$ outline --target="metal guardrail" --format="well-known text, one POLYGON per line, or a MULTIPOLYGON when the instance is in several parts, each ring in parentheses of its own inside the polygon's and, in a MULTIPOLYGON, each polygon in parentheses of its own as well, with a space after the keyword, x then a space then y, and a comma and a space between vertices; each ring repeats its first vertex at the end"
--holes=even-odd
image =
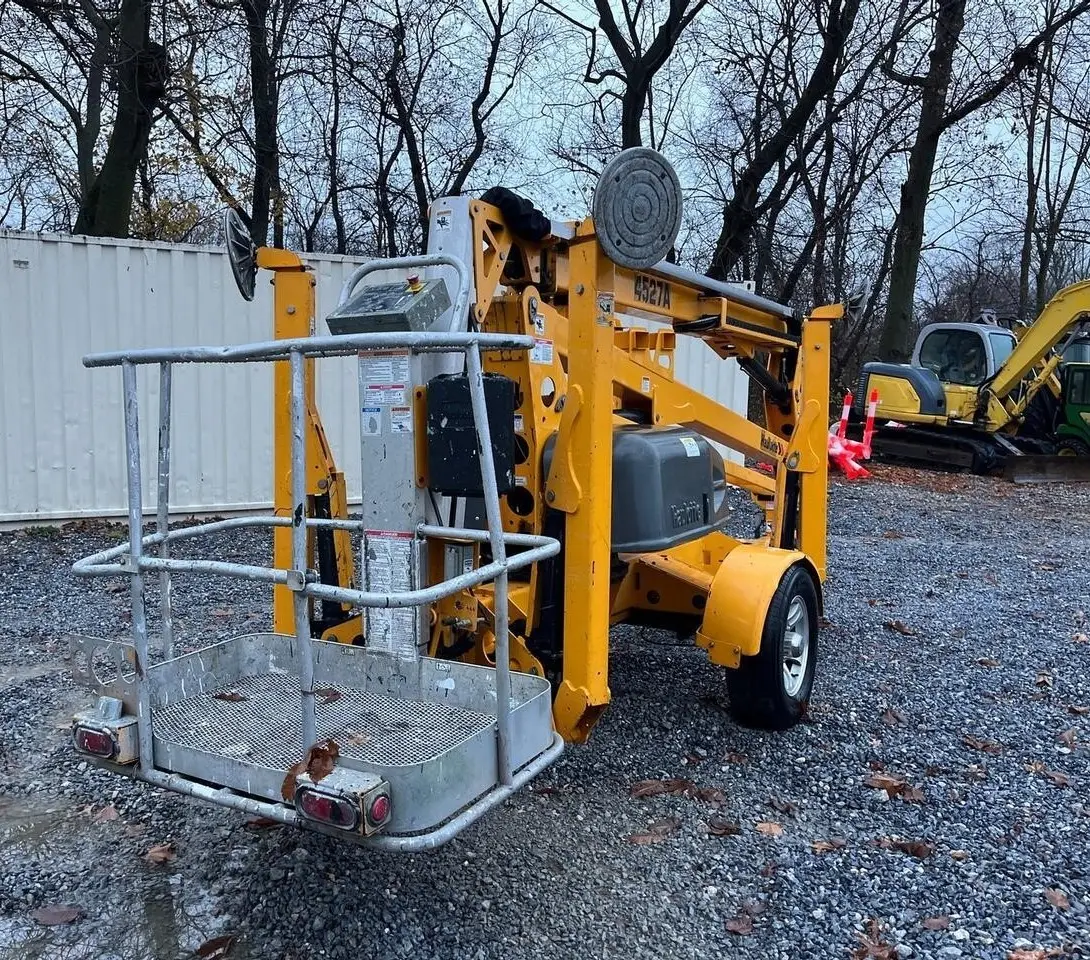
MULTIPOLYGON (((503 532, 483 383, 482 350, 526 350, 534 346, 532 337, 474 332, 421 332, 332 336, 261 342, 238 346, 149 349, 96 354, 83 358, 85 367, 122 367, 128 490, 129 542, 77 561, 73 569, 78 576, 130 576, 132 631, 136 660, 140 765, 154 783, 160 779, 154 765, 150 699, 147 686, 148 644, 144 573, 160 573, 163 636, 170 656, 174 647, 170 581, 173 573, 222 575, 288 586, 294 593, 295 635, 299 643, 302 743, 315 743, 315 696, 313 688, 313 652, 307 600, 333 600, 365 607, 407 607, 424 605, 488 580, 495 580, 497 766, 503 795, 507 795, 526 773, 516 775, 510 764, 510 679, 508 622, 508 572, 559 553, 556 539, 503 532), (420 524, 416 535, 474 540, 490 544, 493 558, 490 564, 429 587, 396 593, 380 593, 322 584, 306 568, 306 530, 320 527, 364 531, 364 521, 306 518, 306 470, 304 360, 309 357, 335 357, 390 349, 414 352, 464 352, 477 434, 488 531, 420 524), (292 482, 292 515, 232 518, 172 531, 168 528, 172 367, 178 363, 284 362, 291 364, 292 482), (209 559, 183 559, 170 556, 169 544, 239 527, 292 527, 292 570, 209 559), (143 536, 139 414, 136 367, 158 364, 160 372, 157 532, 143 536), (523 551, 508 559, 506 547, 523 551), (158 557, 146 550, 158 545, 158 557)), ((453 258, 431 257, 372 262, 357 270, 345 286, 344 298, 367 273, 392 266, 424 266, 436 261, 456 267, 462 282, 454 309, 465 309, 467 269, 453 258)), ((163 774, 163 784, 179 789, 176 777, 163 774)))

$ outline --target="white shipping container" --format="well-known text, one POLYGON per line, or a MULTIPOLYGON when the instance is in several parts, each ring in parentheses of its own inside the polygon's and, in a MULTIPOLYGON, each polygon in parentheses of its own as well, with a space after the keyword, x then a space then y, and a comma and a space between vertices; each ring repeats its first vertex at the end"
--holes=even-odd
MULTIPOLYGON (((29 523, 85 517, 120 517, 126 513, 125 471, 120 372, 117 368, 86 370, 80 361, 84 354, 141 347, 233 344, 272 339, 272 297, 268 273, 259 273, 255 301, 246 303, 238 294, 224 253, 214 248, 0 231, 0 524, 29 523)), ((171 513, 232 513, 269 507, 272 497, 272 366, 242 365, 176 365, 173 373, 171 513)), ((318 405, 339 467, 346 473, 350 501, 359 498, 357 383, 351 359, 318 361, 318 405)), ((679 337, 676 377, 737 411, 746 410, 746 379, 732 362, 722 362, 704 343, 679 337)), ((154 511, 159 368, 139 367, 145 506, 154 511)), ((309 255, 317 281, 317 328, 324 333, 324 316, 335 307, 343 281, 359 261, 339 256, 309 255)))

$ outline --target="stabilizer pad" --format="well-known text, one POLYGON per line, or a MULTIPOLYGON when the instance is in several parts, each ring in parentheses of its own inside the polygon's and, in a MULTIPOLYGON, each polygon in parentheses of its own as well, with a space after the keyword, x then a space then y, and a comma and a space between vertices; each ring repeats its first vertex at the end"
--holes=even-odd
POLYGON ((617 265, 631 269, 645 269, 665 259, 676 239, 681 224, 682 206, 680 183, 670 163, 659 152, 643 147, 625 149, 605 166, 595 191, 593 202, 593 217, 600 245, 608 257, 617 265))

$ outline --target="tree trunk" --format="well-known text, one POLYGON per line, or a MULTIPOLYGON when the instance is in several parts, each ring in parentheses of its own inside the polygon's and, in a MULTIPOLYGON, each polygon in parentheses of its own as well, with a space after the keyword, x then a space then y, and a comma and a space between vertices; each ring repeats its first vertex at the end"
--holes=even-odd
POLYGON ((806 129, 817 106, 835 87, 838 75, 838 64, 854 25, 860 0, 835 0, 830 5, 821 54, 797 102, 780 125, 764 143, 759 145, 752 159, 736 178, 733 195, 724 206, 721 230, 708 272, 709 276, 721 280, 727 280, 735 266, 745 258, 760 215, 757 204, 761 183, 788 152, 801 133, 806 129))
POLYGON ((119 62, 117 67, 118 95, 117 111, 103 164, 90 189, 83 197, 74 232, 95 236, 128 237, 137 175, 140 165, 146 158, 154 111, 165 92, 167 65, 166 50, 149 40, 151 0, 122 0, 118 21, 118 40, 119 62))
POLYGON ((641 124, 647 100, 648 84, 644 77, 637 75, 628 75, 626 85, 622 99, 621 144, 622 149, 642 146, 642 137, 641 124))
MULTIPOLYGON (((254 172, 251 211, 251 233, 255 243, 260 246, 268 243, 269 229, 279 204, 279 154, 277 137, 278 93, 272 55, 269 44, 268 11, 268 0, 255 0, 241 4, 246 18, 249 47, 251 90, 254 120, 254 172)), ((273 244, 282 245, 282 215, 275 218, 279 225, 273 244)))
POLYGON ((954 55, 963 29, 966 0, 952 0, 939 6, 935 26, 935 39, 924 84, 917 134, 910 153, 906 179, 902 187, 886 316, 879 347, 881 359, 891 362, 907 362, 911 356, 915 338, 914 317, 914 299, 924 235, 925 217, 940 137, 943 130, 954 55))

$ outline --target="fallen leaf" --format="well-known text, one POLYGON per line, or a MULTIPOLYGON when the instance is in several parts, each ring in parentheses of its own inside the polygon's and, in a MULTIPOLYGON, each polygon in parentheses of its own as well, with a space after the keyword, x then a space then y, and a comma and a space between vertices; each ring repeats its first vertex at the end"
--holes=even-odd
POLYGON ((1048 562, 1041 562, 1036 564, 1037 568, 1044 571, 1049 572, 1054 571, 1058 568, 1055 564, 1048 562))
POLYGON ((628 842, 638 845, 645 845, 659 842, 665 839, 677 830, 680 825, 680 820, 673 818, 664 818, 651 822, 645 832, 631 835, 627 838, 628 842))
POLYGON ((665 794, 671 795, 683 793, 695 786, 691 781, 679 778, 658 780, 654 779, 640 781, 632 785, 629 792, 632 797, 641 798, 665 794))
POLYGON ((998 754, 1002 752, 1003 746, 997 742, 986 738, 982 738, 967 734, 963 734, 962 740, 965 745, 973 749, 992 754, 998 754))
POLYGON ((763 865, 759 872, 761 877, 766 878, 771 878, 775 873, 778 867, 777 863, 773 861, 769 861, 763 865))
POLYGON ((1054 676, 1048 671, 1038 671, 1035 682, 1038 687, 1044 687, 1051 688, 1054 684, 1054 676))
POLYGON ((340 735, 345 745, 352 746, 365 745, 371 742, 372 738, 369 734, 360 731, 350 730, 346 730, 340 735))
POLYGON ((557 795, 561 792, 558 787, 551 785, 537 785, 530 788, 531 793, 541 796, 550 796, 557 795))
POLYGON ((856 933, 859 944, 852 953, 853 960, 896 960, 897 955, 894 947, 882 940, 880 926, 876 920, 872 919, 868 921, 866 933, 856 933))
POLYGON ((705 802, 715 804, 720 804, 724 802, 726 798, 725 793, 717 788, 709 787, 697 787, 689 794, 696 799, 705 802))
POLYGON ((901 793, 907 785, 904 778, 896 775, 880 772, 874 772, 864 781, 865 785, 875 789, 884 790, 891 799, 901 793))
POLYGON ((904 802, 911 803, 925 803, 926 797, 922 789, 912 785, 907 785, 901 794, 901 798, 904 802))
POLYGON ((895 632, 907 636, 913 636, 917 635, 917 631, 907 625, 902 621, 895 619, 883 622, 883 627, 891 632, 895 632))
POLYGON ((40 924, 47 926, 64 925, 72 922, 82 916, 82 910, 78 907, 56 904, 42 906, 32 911, 30 916, 40 924))
POLYGON ((951 918, 947 915, 938 915, 923 919, 922 926, 926 929, 932 931, 938 931, 947 929, 949 927, 951 918))
POLYGON ((1068 706, 1068 712, 1076 716, 1084 716, 1090 714, 1090 706, 1074 705, 1073 704, 1068 706))
POLYGON ((928 842, 920 840, 906 841, 899 840, 894 842, 893 847, 898 850, 918 859, 925 859, 933 855, 935 849, 934 845, 928 842))
POLYGON ((889 529, 883 532, 883 537, 887 539, 903 539, 905 535, 900 531, 893 529, 889 529))
POLYGON ((200 960, 226 960, 236 940, 234 935, 225 935, 207 941, 197 948, 194 956, 200 960))
POLYGON ((906 840, 887 837, 881 837, 876 842, 877 846, 884 849, 891 849, 899 851, 919 859, 925 859, 933 855, 935 848, 934 844, 921 840, 906 840))
POLYGON ((767 804, 781 814, 790 815, 796 812, 797 808, 795 804, 788 801, 781 800, 775 797, 771 797, 767 804))
POLYGON ((968 851, 959 849, 957 850, 952 850, 950 853, 951 858, 957 861, 964 861, 969 859, 970 855, 968 851))
POLYGON ((331 688, 319 688, 314 690, 314 694, 321 699, 323 705, 332 703, 340 699, 341 695, 340 691, 330 687, 331 688))
POLYGON ((983 667, 992 668, 998 667, 1001 665, 999 660, 992 657, 979 657, 974 662, 978 665, 983 667))
POLYGON ((247 701, 249 698, 235 690, 230 691, 220 692, 213 695, 215 699, 228 702, 238 702, 247 701))
POLYGON ((284 825, 279 821, 261 816, 257 816, 246 820, 244 826, 247 830, 255 831, 278 828, 284 825))
POLYGON ((630 795, 637 798, 642 798, 659 795, 681 795, 711 803, 722 803, 725 799, 725 794, 718 788, 698 786, 690 780, 679 778, 660 780, 646 780, 635 783, 630 789, 630 795))
POLYGON ((1090 636, 1080 630, 1074 634, 1072 638, 1074 643, 1083 644, 1090 643, 1090 636))
POLYGON ((1057 739, 1069 748, 1073 748, 1076 746, 1077 736, 1077 732, 1075 728, 1069 728, 1058 735, 1057 739))
POLYGON ((1045 769, 1044 773, 1052 782, 1057 787, 1065 788, 1070 786, 1070 780, 1067 774, 1057 771, 1045 769))
POLYGON ((298 777, 305 772, 315 784, 332 772, 339 756, 339 747, 332 738, 328 738, 310 747, 304 760, 293 765, 288 771, 282 785, 281 795, 286 803, 293 803, 298 777))
POLYGON ((150 863, 157 865, 172 861, 177 857, 175 845, 171 842, 167 843, 153 846, 145 853, 145 859, 150 863))
POLYGON ((126 824, 124 830, 125 836, 133 837, 142 836, 146 831, 146 824, 138 822, 126 824))
POLYGON ((710 835, 720 837, 741 835, 742 831, 739 824, 726 818, 716 814, 711 816, 706 824, 710 835))
POLYGON ((754 897, 745 899, 740 906, 740 912, 747 914, 753 917, 759 916, 765 912, 767 905, 765 901, 754 897))
POLYGON ((783 835, 784 829, 782 825, 776 822, 761 821, 757 823, 755 827, 756 831, 766 836, 775 837, 779 837, 783 835))
POLYGON ((748 758, 745 754, 735 751, 729 751, 721 758, 721 762, 735 764, 743 764, 747 762, 748 758))
POLYGON ((752 918, 747 914, 741 913, 725 922, 725 927, 728 932, 737 935, 743 936, 751 934, 754 928, 752 918))
POLYGON ((905 723, 905 716, 901 711, 895 708, 887 708, 881 716, 882 722, 891 727, 905 723))
POLYGON ((114 806, 109 805, 104 807, 95 815, 93 819, 95 823, 103 823, 119 819, 119 814, 114 806))
POLYGON ((831 838, 828 840, 818 840, 812 842, 811 847, 815 854, 822 854, 832 852, 836 850, 843 849, 846 845, 846 840, 839 838, 831 838))
POLYGON ((1061 911, 1065 912, 1070 909, 1070 904, 1068 896, 1062 889, 1056 888, 1048 888, 1045 892, 1045 896, 1048 902, 1054 907, 1061 911))

